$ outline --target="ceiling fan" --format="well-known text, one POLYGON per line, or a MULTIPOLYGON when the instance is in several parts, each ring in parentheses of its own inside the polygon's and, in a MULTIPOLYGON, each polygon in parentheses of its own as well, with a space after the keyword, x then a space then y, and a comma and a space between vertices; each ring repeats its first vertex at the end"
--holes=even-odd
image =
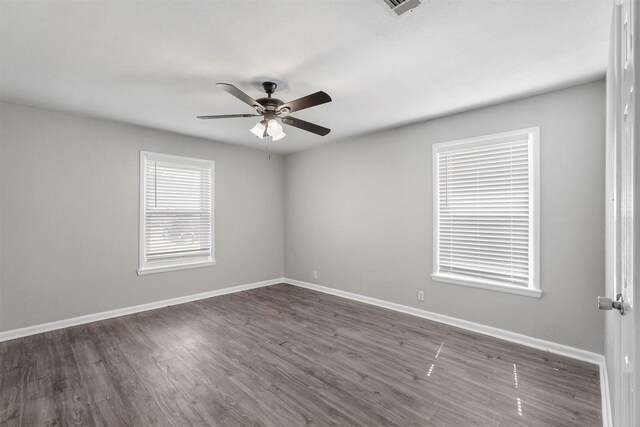
POLYGON ((292 101, 286 102, 271 96, 276 91, 277 84, 273 82, 263 82, 262 85, 268 97, 254 99, 233 85, 226 83, 215 83, 221 88, 256 110, 257 114, 238 114, 197 116, 198 119, 216 119, 227 118, 264 117, 249 131, 261 139, 268 137, 274 142, 286 136, 279 121, 285 124, 292 126, 323 136, 329 133, 330 129, 291 116, 287 114, 326 103, 332 100, 327 93, 320 91, 292 101))

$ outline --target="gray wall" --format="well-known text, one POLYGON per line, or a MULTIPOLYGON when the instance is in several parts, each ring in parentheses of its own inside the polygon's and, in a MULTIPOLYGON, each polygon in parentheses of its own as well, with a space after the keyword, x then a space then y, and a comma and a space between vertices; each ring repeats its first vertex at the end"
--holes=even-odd
POLYGON ((594 309, 595 296, 604 293, 604 179, 605 89, 603 80, 559 91, 369 135, 268 161, 265 152, 149 129, 6 103, 0 104, 0 254, 0 330, 5 330, 283 276, 383 299, 601 353, 603 349, 603 314, 594 309), (532 126, 541 126, 541 284, 544 297, 537 299, 431 281, 432 243, 431 147, 433 143, 532 126), (136 274, 138 260, 139 150, 155 151, 216 160, 216 266, 142 276, 136 274), (417 290, 425 290, 426 302, 417 302, 417 290), (311 278, 315 269, 320 278, 311 278))
POLYGON ((604 293, 605 85, 603 80, 525 99, 356 138, 288 156, 285 161, 285 273, 288 277, 448 315, 599 353, 603 352, 604 314, 595 309, 596 296, 604 293), (544 295, 540 299, 460 286, 432 281, 432 188, 431 147, 433 143, 523 128, 541 126, 541 287, 544 295), (425 290, 426 302, 417 301, 417 290, 425 290), (312 279, 313 270, 318 271, 319 279, 312 279))
POLYGON ((170 133, 6 103, 2 103, 0 113, 0 207, 2 268, 0 278, 0 330, 6 330, 221 288, 281 277, 283 273, 283 159, 276 155, 270 162, 264 152, 170 133), (135 273, 138 265, 139 150, 146 150, 215 160, 216 266, 140 276, 135 273))

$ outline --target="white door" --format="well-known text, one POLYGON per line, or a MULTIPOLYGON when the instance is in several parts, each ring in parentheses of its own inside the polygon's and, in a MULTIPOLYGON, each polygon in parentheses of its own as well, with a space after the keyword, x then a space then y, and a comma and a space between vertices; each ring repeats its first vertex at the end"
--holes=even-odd
POLYGON ((635 82, 635 30, 638 26, 638 5, 636 0, 616 0, 612 22, 612 37, 610 62, 608 72, 607 101, 609 128, 607 147, 607 289, 614 299, 619 297, 620 304, 613 304, 620 310, 609 314, 607 331, 612 335, 613 352, 606 355, 612 359, 611 385, 613 421, 616 427, 640 426, 638 409, 639 397, 636 388, 640 383, 638 376, 640 372, 636 367, 640 353, 638 349, 640 328, 637 324, 640 317, 635 315, 634 290, 638 288, 640 262, 636 259, 640 252, 638 233, 640 229, 640 204, 639 160, 640 150, 636 133, 635 82))

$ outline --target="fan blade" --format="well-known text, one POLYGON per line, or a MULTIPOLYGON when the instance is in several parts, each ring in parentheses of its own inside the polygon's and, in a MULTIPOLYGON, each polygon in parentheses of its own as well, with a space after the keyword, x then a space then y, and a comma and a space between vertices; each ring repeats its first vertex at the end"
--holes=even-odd
POLYGON ((230 115, 213 115, 201 116, 197 116, 198 119, 213 119, 232 118, 238 118, 251 117, 262 116, 259 114, 232 114, 230 115))
POLYGON ((264 111, 266 109, 262 105, 245 93, 233 85, 226 83, 216 83, 216 86, 218 86, 227 92, 245 103, 251 107, 259 109, 260 111, 264 111))
POLYGON ((285 113, 293 112, 302 110, 308 108, 323 104, 332 101, 331 97, 327 93, 320 91, 310 95, 288 102, 280 106, 277 110, 279 112, 288 109, 285 113))
POLYGON ((330 129, 321 126, 299 119, 289 116, 285 117, 282 117, 281 120, 284 123, 304 130, 310 132, 323 136, 327 135, 330 131, 330 129))

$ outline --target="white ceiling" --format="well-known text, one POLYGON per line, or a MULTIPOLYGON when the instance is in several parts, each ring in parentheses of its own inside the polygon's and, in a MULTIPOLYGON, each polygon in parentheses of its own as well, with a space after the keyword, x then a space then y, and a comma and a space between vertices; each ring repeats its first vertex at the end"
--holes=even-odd
POLYGON ((148 126, 232 143, 260 147, 260 141, 247 131, 258 121, 252 118, 200 121, 194 116, 208 114, 252 113, 251 108, 214 86, 215 82, 230 82, 256 98, 261 95, 260 81, 272 80, 280 84, 275 96, 288 101, 322 89, 331 95, 334 102, 299 112, 293 116, 331 128, 329 136, 321 137, 286 126, 286 138, 273 143, 275 152, 288 153, 348 137, 590 80, 604 75, 607 57, 611 0, 572 1, 554 0, 429 0, 405 15, 395 17, 382 0, 270 1, 1 1, 0 6, 0 96, 4 100, 148 126))

